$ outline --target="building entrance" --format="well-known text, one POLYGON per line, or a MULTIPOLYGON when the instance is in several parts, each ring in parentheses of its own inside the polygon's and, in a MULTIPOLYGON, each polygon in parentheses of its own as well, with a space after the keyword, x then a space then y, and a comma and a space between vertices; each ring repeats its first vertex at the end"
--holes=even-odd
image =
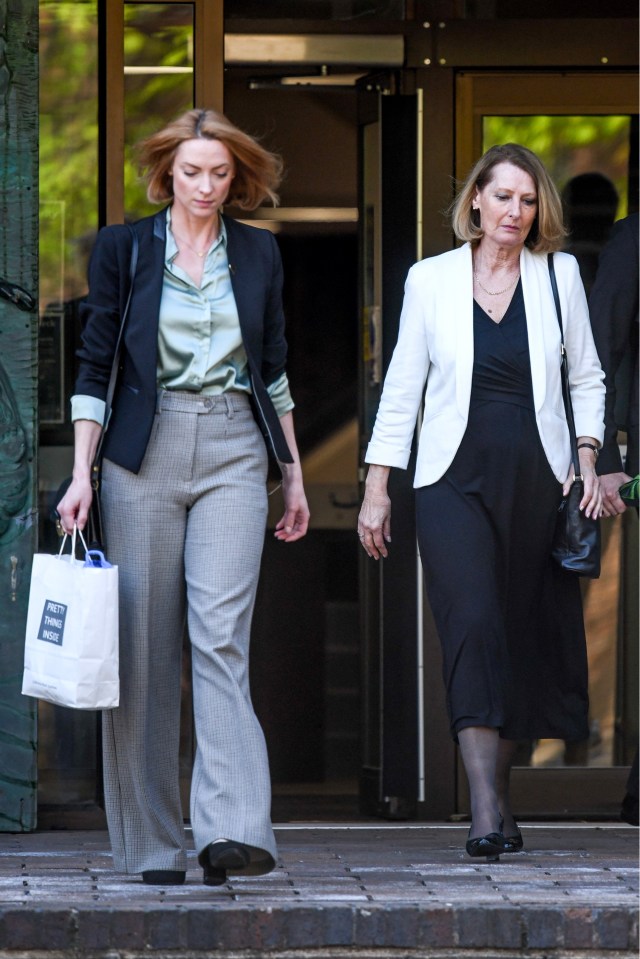
MULTIPOLYGON (((287 169, 280 209, 258 211, 251 220, 276 233, 284 258, 291 381, 312 515, 312 531, 293 553, 266 537, 264 570, 256 612, 252 666, 252 694, 270 746, 276 818, 355 818, 361 815, 445 818, 467 814, 464 780, 446 728, 437 639, 424 597, 412 526, 411 476, 397 476, 394 571, 360 567, 355 525, 359 502, 359 467, 395 337, 405 273, 412 261, 450 248, 453 241, 442 212, 452 197, 452 184, 494 138, 543 138, 560 188, 576 175, 594 170, 613 182, 619 198, 616 217, 637 206, 637 96, 631 74, 497 71, 498 58, 473 70, 460 43, 430 66, 416 45, 417 23, 378 25, 377 46, 364 48, 352 28, 331 48, 318 26, 285 62, 284 45, 267 61, 259 31, 225 29, 207 0, 185 3, 73 4, 41 0, 41 304, 40 549, 56 548, 49 515, 56 486, 68 472, 72 445, 67 403, 72 387, 78 299, 83 295, 86 261, 98 225, 148 213, 130 161, 133 142, 191 104, 223 105, 230 118, 284 156, 287 169), (69 92, 64 98, 47 77, 64 76, 69 92), (561 133, 572 128, 576 136, 557 151, 561 133), (67 56, 72 37, 77 55, 67 56)), ((636 518, 629 515, 607 533, 606 576, 587 590, 594 709, 591 738, 581 754, 569 758, 560 743, 536 743, 516 777, 516 804, 524 815, 610 815, 616 807, 637 734, 633 657, 636 518)), ((96 716, 40 707, 39 779, 41 824, 100 822, 100 740, 96 716)), ((193 750, 188 645, 185 641, 182 756, 185 809, 193 750)), ((275 494, 270 524, 280 507, 275 494)))

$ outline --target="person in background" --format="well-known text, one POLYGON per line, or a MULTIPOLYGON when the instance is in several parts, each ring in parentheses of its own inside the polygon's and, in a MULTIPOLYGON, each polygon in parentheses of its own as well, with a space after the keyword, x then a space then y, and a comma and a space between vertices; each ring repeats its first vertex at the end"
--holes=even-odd
MULTIPOLYGON (((156 885, 181 884, 185 879, 187 856, 178 778, 182 639, 186 620, 191 647, 194 719, 197 744, 191 784, 191 826, 205 885, 221 885, 229 872, 259 876, 275 867, 276 847, 270 819, 270 777, 264 736, 252 707, 248 675, 249 637, 267 517, 267 446, 281 465, 285 511, 274 532, 279 541, 291 544, 305 535, 309 520, 287 381, 280 253, 272 233, 239 223, 222 213, 225 202, 249 211, 265 200, 276 202, 281 160, 213 110, 190 110, 141 143, 140 156, 151 202, 164 204, 160 212, 136 222, 139 256, 112 415, 105 435, 102 499, 109 560, 120 568, 121 705, 103 715, 105 803, 116 871, 141 874, 144 882, 156 885)), ((121 225, 101 229, 91 258, 78 379, 71 406, 76 438, 73 482, 58 507, 63 529, 84 528, 92 495, 90 473, 103 418, 107 385, 127 290, 131 242, 129 229, 121 225)))
POLYGON ((577 175, 568 181, 562 191, 562 199, 567 229, 569 234, 563 250, 574 255, 578 263, 583 284, 588 296, 596 276, 599 254, 608 239, 615 220, 619 202, 618 193, 612 181, 603 174, 594 171, 577 175))
MULTIPOLYGON (((596 171, 575 175, 565 185, 561 194, 567 229, 569 234, 563 249, 576 257, 587 298, 596 277, 599 254, 607 241, 617 213, 619 198, 615 185, 608 177, 596 171)), ((590 737, 582 742, 565 743, 564 756, 564 765, 583 766, 589 765, 589 748, 596 748, 601 740, 599 721, 590 717, 590 737)), ((583 598, 585 601, 592 584, 583 580, 583 598)))
MULTIPOLYGON (((415 471, 417 535, 429 599, 441 643, 451 733, 459 744, 470 788, 472 820, 466 847, 469 856, 495 856, 524 846, 509 800, 510 771, 518 741, 542 738, 583 739, 588 733, 587 661, 579 579, 552 562, 551 549, 558 505, 572 483, 570 444, 561 391, 559 329, 548 271, 547 252, 558 250, 564 237, 561 202, 556 189, 539 158, 524 146, 508 144, 490 148, 468 175, 453 207, 453 227, 462 247, 414 264, 407 277, 398 341, 390 364, 365 461, 370 464, 357 530, 364 549, 371 558, 387 557, 391 534, 391 505, 386 487, 391 467, 407 468, 419 408, 425 400, 415 471)), ((587 516, 599 517, 602 502, 594 462, 603 437, 604 387, 577 263, 571 255, 555 252, 584 492, 581 507, 587 516)))
MULTIPOLYGON (((610 517, 623 513, 627 507, 620 495, 620 487, 639 474, 638 380, 639 376, 639 215, 634 213, 617 222, 600 256, 598 271, 589 299, 589 308, 594 339, 605 374, 606 395, 605 404, 605 434, 597 465, 602 493, 604 515, 610 517), (623 462, 618 441, 618 430, 626 431, 626 454, 623 462)), ((639 788, 638 753, 636 749, 621 810, 621 819, 635 825, 639 824, 639 788)))

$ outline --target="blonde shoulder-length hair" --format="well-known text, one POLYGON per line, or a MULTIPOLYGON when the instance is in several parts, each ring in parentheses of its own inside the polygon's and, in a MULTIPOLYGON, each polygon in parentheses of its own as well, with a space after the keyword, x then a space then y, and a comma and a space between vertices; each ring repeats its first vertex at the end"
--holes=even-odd
POLYGON ((494 167, 502 163, 508 163, 519 168, 531 176, 535 184, 537 196, 537 214, 524 244, 532 251, 544 253, 559 250, 566 235, 563 219, 562 203, 557 189, 543 164, 536 154, 515 142, 491 147, 477 162, 465 180, 451 208, 452 227, 459 240, 477 245, 484 235, 480 222, 479 211, 472 209, 472 203, 477 191, 481 191, 492 180, 494 167))
POLYGON ((279 200, 277 190, 281 182, 283 166, 281 158, 262 147, 255 139, 238 128, 222 114, 212 110, 192 109, 179 116, 159 131, 140 142, 136 149, 140 172, 147 183, 147 197, 151 203, 163 203, 173 198, 173 186, 170 171, 179 146, 184 141, 200 138, 218 140, 226 146, 234 159, 235 173, 226 202, 243 210, 253 210, 267 199, 275 206, 279 200))

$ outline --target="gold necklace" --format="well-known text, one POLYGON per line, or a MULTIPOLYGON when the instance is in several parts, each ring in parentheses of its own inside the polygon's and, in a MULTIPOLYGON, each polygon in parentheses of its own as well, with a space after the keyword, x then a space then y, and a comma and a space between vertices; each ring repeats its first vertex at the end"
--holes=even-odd
POLYGON ((491 296, 498 296, 503 294, 509 291, 515 284, 519 278, 520 272, 518 271, 514 280, 505 288, 499 291, 490 291, 483 286, 479 279, 477 272, 474 269, 473 276, 476 281, 481 289, 487 294, 491 296))
POLYGON ((174 231, 172 231, 175 238, 186 245, 193 252, 200 258, 204 258, 208 252, 214 240, 213 236, 210 238, 205 248, 202 252, 199 251, 188 242, 185 238, 180 236, 174 231))

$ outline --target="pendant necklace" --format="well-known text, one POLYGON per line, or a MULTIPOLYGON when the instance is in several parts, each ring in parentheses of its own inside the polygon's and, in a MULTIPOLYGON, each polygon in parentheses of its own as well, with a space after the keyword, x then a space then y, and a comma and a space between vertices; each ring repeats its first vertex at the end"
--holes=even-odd
MULTIPOLYGON (((473 276, 478 285, 483 292, 490 296, 499 296, 504 294, 514 287, 520 276, 520 272, 518 271, 513 281, 505 288, 498 291, 489 291, 480 281, 477 273, 474 268, 473 272, 473 276)), ((486 312, 493 315, 493 310, 489 307, 486 312)))
POLYGON ((479 279, 477 272, 474 269, 473 274, 474 278, 482 290, 487 294, 491 296, 498 296, 503 294, 509 291, 515 284, 519 278, 520 275, 519 270, 514 279, 506 288, 498 291, 490 291, 483 286, 479 279))
POLYGON ((183 237, 172 231, 175 238, 185 245, 200 258, 204 258, 209 251, 213 242, 214 238, 211 237, 204 249, 200 252, 194 247, 183 237))

